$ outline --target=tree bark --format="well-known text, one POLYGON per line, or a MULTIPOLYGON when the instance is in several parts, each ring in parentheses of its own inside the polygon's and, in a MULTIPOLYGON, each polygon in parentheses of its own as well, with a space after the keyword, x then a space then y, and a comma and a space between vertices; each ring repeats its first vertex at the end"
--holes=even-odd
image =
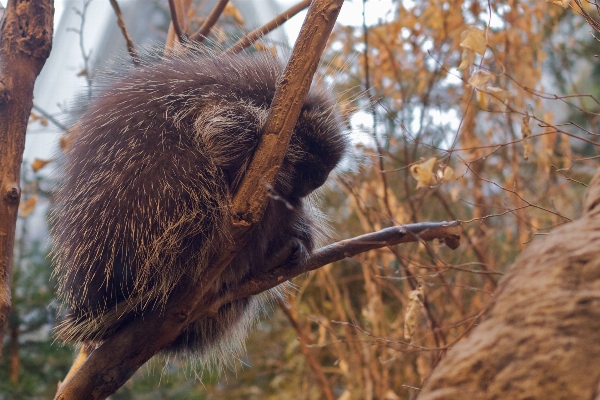
POLYGON ((0 343, 2 343, 8 314, 11 306, 11 297, 10 286, 16 221, 21 191, 20 184, 20 170, 23 154, 28 120, 33 103, 33 89, 35 80, 42 68, 51 50, 54 8, 51 0, 26 1, 22 0, 10 0, 0 23, 0 343))
POLYGON ((450 399, 600 399, 600 393, 600 275, 600 170, 592 180, 585 197, 583 217, 559 227, 544 239, 532 245, 522 253, 503 278, 480 324, 466 340, 453 347, 435 369, 419 395, 419 400, 450 399))

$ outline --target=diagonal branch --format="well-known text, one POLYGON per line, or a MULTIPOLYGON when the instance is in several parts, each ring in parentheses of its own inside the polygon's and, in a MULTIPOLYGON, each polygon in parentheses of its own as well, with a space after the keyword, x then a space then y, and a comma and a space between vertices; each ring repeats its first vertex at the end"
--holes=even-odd
POLYGON ((219 0, 198 31, 191 36, 190 39, 199 43, 203 41, 208 35, 213 26, 215 25, 218 19, 223 12, 229 1, 230 0, 219 0))
POLYGON ((181 3, 177 0, 168 0, 171 17, 172 26, 177 37, 180 43, 183 43, 185 39, 185 35, 182 26, 181 26, 184 20, 183 10, 181 10, 181 3))
POLYGON ((304 0, 293 6, 277 16, 272 20, 260 27, 249 33, 234 44, 223 53, 228 54, 232 53, 236 54, 242 51, 267 34, 277 28, 310 5, 311 0, 304 0))
POLYGON ((390 227, 385 229, 334 243, 317 250, 312 254, 308 262, 295 268, 284 266, 278 267, 260 276, 251 279, 228 296, 214 301, 209 307, 205 304, 201 313, 197 317, 212 315, 222 306, 238 299, 244 298, 261 293, 297 276, 322 267, 336 261, 351 257, 367 251, 402 243, 425 241, 430 241, 434 239, 443 239, 450 249, 456 249, 459 244, 462 227, 459 222, 453 221, 451 222, 429 222, 390 227))
POLYGON ((109 0, 114 10, 117 17, 117 21, 118 25, 121 30, 123 36, 126 41, 128 51, 134 64, 137 65, 139 64, 140 60, 139 56, 135 48, 135 46, 127 29, 119 6, 116 0, 109 0))

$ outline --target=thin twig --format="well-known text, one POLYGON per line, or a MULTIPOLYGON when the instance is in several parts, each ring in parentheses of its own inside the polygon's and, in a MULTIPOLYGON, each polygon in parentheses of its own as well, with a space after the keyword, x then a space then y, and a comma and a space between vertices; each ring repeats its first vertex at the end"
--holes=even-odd
POLYGON ((316 359, 309 348, 309 339, 290 309, 283 300, 278 299, 278 303, 280 307, 285 314, 292 326, 295 330, 300 344, 300 348, 307 361, 308 365, 316 376, 324 396, 328 400, 332 400, 335 398, 328 381, 324 373, 321 364, 316 359))
POLYGON ((116 0, 109 0, 114 10, 117 17, 117 23, 120 28, 127 45, 127 48, 132 60, 135 65, 138 65, 140 61, 139 56, 136 50, 133 42, 128 32, 119 6, 116 0))
POLYGON ((299 3, 291 7, 267 23, 251 32, 239 40, 223 53, 229 54, 231 53, 236 54, 242 51, 246 48, 250 46, 259 39, 278 27, 306 8, 311 4, 311 0, 304 0, 299 3))
POLYGON ((190 39, 199 43, 203 41, 208 35, 227 5, 230 0, 219 0, 215 6, 205 20, 202 25, 197 32, 191 35, 190 39))
POLYGON ((55 118, 51 115, 39 107, 34 104, 32 108, 40 114, 45 118, 51 122, 56 126, 65 132, 68 131, 68 127, 61 123, 55 118))
POLYGON ((76 32, 79 36, 79 45, 82 56, 84 63, 84 67, 82 72, 77 75, 79 76, 83 75, 86 79, 88 95, 88 99, 91 99, 92 95, 92 82, 93 78, 90 72, 90 67, 89 63, 91 56, 92 51, 86 52, 84 42, 84 29, 86 21, 86 14, 91 0, 84 1, 82 10, 76 9, 78 8, 73 8, 74 12, 79 16, 81 20, 79 29, 73 28, 67 28, 67 31, 76 32))

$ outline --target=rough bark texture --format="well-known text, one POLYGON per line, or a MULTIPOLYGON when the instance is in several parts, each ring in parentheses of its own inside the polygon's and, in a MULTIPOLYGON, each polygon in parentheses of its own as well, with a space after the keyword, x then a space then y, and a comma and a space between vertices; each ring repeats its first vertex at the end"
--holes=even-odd
POLYGON ((445 399, 600 399, 600 393, 600 266, 600 171, 591 182, 584 200, 584 212, 582 218, 556 229, 544 239, 530 246, 510 268, 502 279, 482 322, 467 339, 451 349, 433 372, 418 398, 422 400, 445 399))
POLYGON ((11 304, 10 284, 16 219, 21 192, 20 183, 20 170, 25 142, 25 135, 29 116, 33 103, 33 89, 35 80, 42 68, 50 52, 53 28, 53 2, 49 0, 28 1, 24 0, 10 0, 0 23, 0 343, 2 343, 8 314, 11 304))

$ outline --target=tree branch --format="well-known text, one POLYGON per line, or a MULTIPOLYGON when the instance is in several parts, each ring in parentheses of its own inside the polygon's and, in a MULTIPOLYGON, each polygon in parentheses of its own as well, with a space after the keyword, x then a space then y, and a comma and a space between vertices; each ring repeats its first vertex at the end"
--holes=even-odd
POLYGON ((185 39, 184 36, 184 28, 181 27, 184 24, 185 18, 184 12, 181 8, 181 4, 179 0, 168 0, 171 18, 171 23, 170 27, 172 27, 180 43, 183 43, 185 39))
POLYGON ((277 28, 310 5, 311 0, 303 0, 277 16, 272 20, 260 27, 249 33, 234 44, 223 53, 227 54, 236 54, 242 51, 267 34, 277 28))
POLYGON ((198 31, 189 38, 200 43, 207 37, 210 31, 215 24, 225 8, 229 1, 230 0, 219 0, 198 31))
POLYGON ((2 343, 8 314, 11 306, 11 294, 10 289, 16 221, 21 192, 20 183, 20 172, 25 142, 25 135, 29 117, 33 104, 33 89, 35 80, 42 68, 51 50, 52 41, 54 8, 52 0, 42 0, 31 2, 21 2, 10 0, 0 22, 0 116, 0 201, 0 343, 2 343))
POLYGON ((114 10, 117 17, 117 21, 118 25, 121 30, 123 36, 126 41, 128 51, 131 57, 132 61, 135 65, 138 65, 140 61, 139 56, 135 48, 135 46, 128 32, 119 6, 116 0, 109 0, 114 10))
POLYGON ((430 241, 434 239, 443 239, 450 249, 455 249, 459 246, 461 228, 461 223, 454 222, 436 222, 420 223, 390 227, 379 231, 340 241, 324 247, 315 251, 307 262, 295 268, 284 266, 278 267, 261 276, 253 278, 225 297, 216 300, 209 305, 205 304, 201 313, 195 316, 199 317, 214 315, 220 307, 235 300, 258 294, 275 287, 286 281, 339 260, 345 259, 367 251, 402 243, 425 241, 430 241))

